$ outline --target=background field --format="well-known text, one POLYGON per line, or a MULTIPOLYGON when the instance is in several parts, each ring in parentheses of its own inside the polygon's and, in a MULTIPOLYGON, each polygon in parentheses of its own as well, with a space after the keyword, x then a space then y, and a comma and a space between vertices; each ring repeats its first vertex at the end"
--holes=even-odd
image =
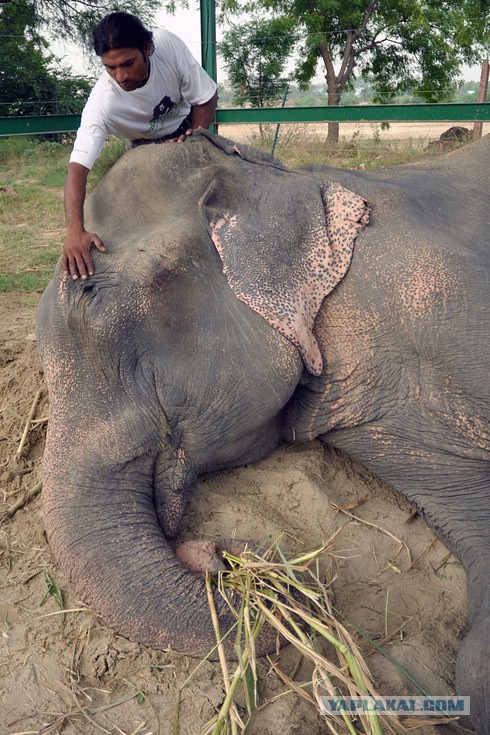
MULTIPOLYGON (((405 141, 410 138, 417 144, 422 146, 439 138, 441 134, 454 124, 472 130, 473 124, 468 122, 454 123, 441 122, 437 123, 431 123, 396 122, 390 124, 389 128, 383 130, 380 123, 340 123, 340 139, 343 143, 358 139, 369 140, 373 142, 378 139, 385 141, 405 141)), ((222 125, 222 134, 232 139, 241 140, 247 137, 252 137, 258 134, 258 126, 242 125, 222 125)), ((312 124, 281 126, 289 130, 298 127, 304 129, 306 138, 312 135, 325 139, 327 134, 327 124, 312 124)), ((490 123, 485 123, 483 127, 483 134, 490 132, 490 123)))

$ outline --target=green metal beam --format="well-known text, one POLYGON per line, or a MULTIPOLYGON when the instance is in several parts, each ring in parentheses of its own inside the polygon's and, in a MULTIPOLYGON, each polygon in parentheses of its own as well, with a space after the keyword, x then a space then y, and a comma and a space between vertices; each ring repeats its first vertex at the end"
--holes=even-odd
MULTIPOLYGON (((345 122, 403 122, 459 122, 490 121, 490 103, 477 103, 425 104, 322 107, 297 107, 250 109, 217 109, 216 118, 217 123, 249 124, 268 123, 328 122, 332 121, 345 122)), ((80 115, 48 115, 37 116, 0 117, 0 136, 31 135, 77 131, 80 123, 80 115)))
POLYGON ((418 122, 490 121, 490 103, 452 103, 444 104, 369 105, 328 107, 299 107, 248 109, 217 109, 217 123, 281 123, 328 122, 332 121, 345 122, 363 122, 380 121, 399 122, 403 121, 418 122))
POLYGON ((81 116, 70 114, 68 115, 25 116, 7 117, 0 117, 0 136, 29 135, 68 132, 72 132, 78 129, 80 124, 81 116))

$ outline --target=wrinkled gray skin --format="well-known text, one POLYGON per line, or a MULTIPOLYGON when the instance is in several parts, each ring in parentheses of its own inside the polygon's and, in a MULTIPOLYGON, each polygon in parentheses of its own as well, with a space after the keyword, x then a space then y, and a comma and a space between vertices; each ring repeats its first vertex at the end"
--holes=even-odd
MULTIPOLYGON (((202 578, 183 568, 167 542, 177 534, 188 493, 199 473, 255 461, 271 452, 282 440, 299 442, 317 436, 357 458, 416 504, 440 537, 461 559, 467 572, 470 603, 469 629, 457 661, 457 692, 471 696, 472 721, 479 733, 490 733, 490 552, 489 433, 488 276, 490 140, 429 163, 367 173, 325 169, 308 173, 288 172, 250 148, 238 156, 226 141, 205 134, 178 146, 149 146, 132 151, 119 161, 91 195, 87 208, 87 226, 102 237, 108 253, 96 256, 96 276, 72 282, 59 269, 40 301, 37 324, 39 348, 48 383, 51 410, 45 458, 44 507, 46 529, 52 549, 81 597, 120 633, 155 648, 173 648, 191 655, 207 653, 214 640, 202 578), (259 249, 285 295, 293 286, 290 253, 283 250, 284 226, 292 235, 309 212, 295 203, 305 190, 324 177, 338 181, 372 202, 371 222, 357 238, 351 269, 321 308, 314 327, 325 363, 320 377, 307 372, 296 346, 235 295, 228 282, 208 224, 225 210, 249 220, 234 244, 235 259, 247 261, 254 232, 268 232, 259 249)), ((216 599, 224 629, 231 617, 216 599)), ((286 248, 296 247, 292 236, 286 248)))

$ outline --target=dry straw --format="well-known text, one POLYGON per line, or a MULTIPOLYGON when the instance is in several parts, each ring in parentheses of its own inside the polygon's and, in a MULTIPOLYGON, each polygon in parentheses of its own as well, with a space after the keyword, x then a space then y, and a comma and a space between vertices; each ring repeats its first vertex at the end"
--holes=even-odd
POLYGON ((313 670, 312 680, 306 686, 297 684, 280 671, 277 665, 269 662, 287 686, 288 692, 295 692, 316 706, 325 719, 325 725, 331 733, 377 735, 393 729, 377 715, 354 718, 344 712, 338 715, 322 714, 321 698, 325 696, 377 696, 372 679, 361 652, 349 632, 335 615, 332 607, 330 585, 320 582, 319 560, 331 547, 331 541, 315 551, 287 559, 280 548, 280 539, 260 554, 248 550, 239 557, 228 553, 223 554, 229 569, 219 573, 217 583, 209 574, 206 580, 209 603, 214 625, 226 696, 220 711, 204 729, 201 735, 241 735, 246 732, 258 700, 257 695, 258 680, 256 658, 256 639, 265 624, 298 650, 304 659, 310 662, 313 670), (238 662, 231 676, 222 643, 224 631, 220 630, 213 597, 214 584, 236 616, 236 637, 235 652, 238 662), (247 705, 247 716, 239 713, 235 698, 239 683, 244 689, 247 705), (323 651, 327 648, 335 654, 326 656, 323 651))

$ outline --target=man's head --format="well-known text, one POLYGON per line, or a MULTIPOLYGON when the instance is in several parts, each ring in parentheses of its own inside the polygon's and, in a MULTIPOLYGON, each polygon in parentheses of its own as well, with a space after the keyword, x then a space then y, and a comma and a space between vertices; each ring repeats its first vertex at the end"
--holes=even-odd
POLYGON ((149 58, 153 52, 153 35, 136 16, 125 12, 115 12, 104 17, 93 30, 93 47, 96 54, 100 56, 108 73, 124 91, 132 91, 144 85, 149 78, 149 58))

